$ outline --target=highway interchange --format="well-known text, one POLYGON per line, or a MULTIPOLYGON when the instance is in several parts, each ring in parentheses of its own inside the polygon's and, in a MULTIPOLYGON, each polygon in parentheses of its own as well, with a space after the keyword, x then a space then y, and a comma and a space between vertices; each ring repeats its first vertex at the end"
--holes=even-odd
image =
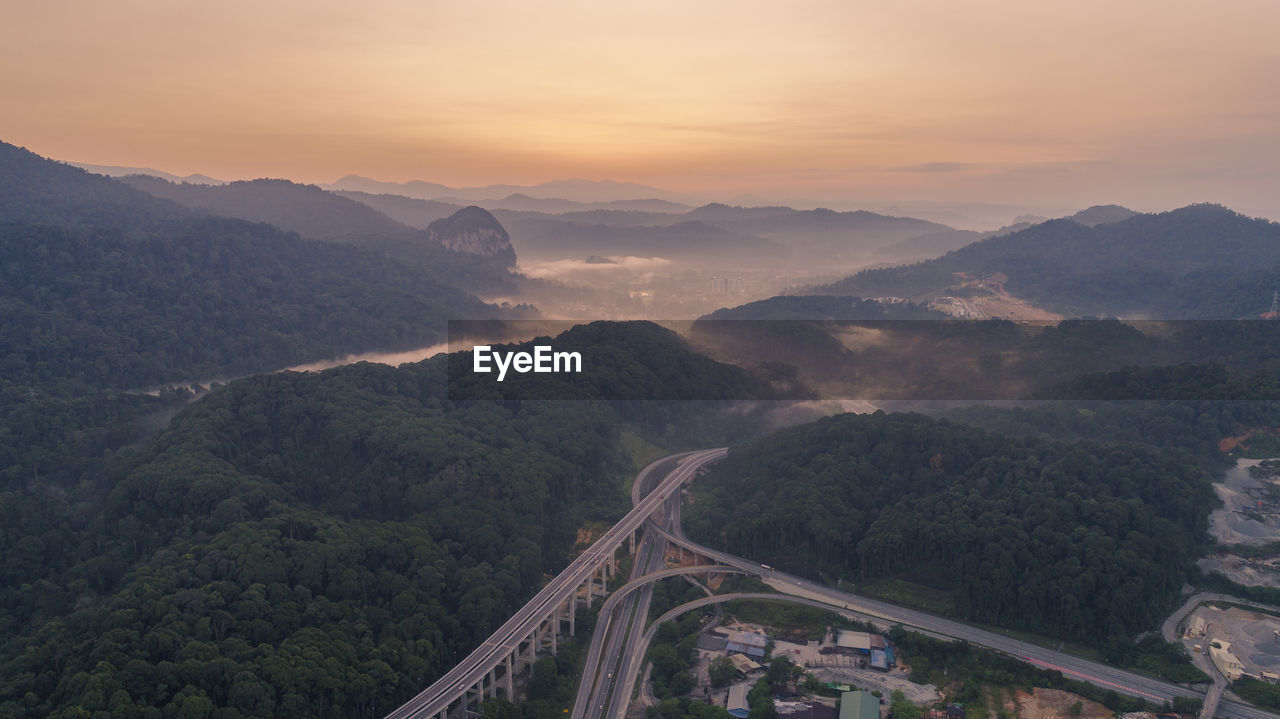
MULTIPOLYGON (((626 712, 646 647, 661 621, 696 608, 727 600, 724 596, 707 597, 673 609, 649 627, 645 627, 653 584, 660 578, 694 572, 705 573, 710 567, 680 571, 663 571, 663 550, 668 542, 725 565, 711 571, 735 571, 755 575, 782 595, 762 595, 758 598, 797 602, 837 610, 885 624, 900 624, 936 637, 958 639, 1020 658, 1029 663, 1157 704, 1179 696, 1203 698, 1204 693, 1046 648, 968 624, 824 586, 776 570, 759 563, 705 547, 684 537, 679 526, 680 487, 703 466, 724 457, 728 450, 721 448, 668 457, 651 464, 637 477, 633 491, 634 509, 528 603, 471 655, 432 686, 387 717, 432 717, 446 709, 462 688, 477 685, 487 672, 538 625, 550 608, 563 604, 634 531, 644 528, 629 581, 613 593, 600 612, 571 719, 620 719, 626 712), (674 458, 680 462, 643 498, 643 488, 660 467, 670 466, 674 458), (669 511, 659 512, 661 505, 669 505, 669 511)), ((1216 714, 1227 719, 1275 719, 1277 715, 1235 701, 1222 701, 1216 714)))

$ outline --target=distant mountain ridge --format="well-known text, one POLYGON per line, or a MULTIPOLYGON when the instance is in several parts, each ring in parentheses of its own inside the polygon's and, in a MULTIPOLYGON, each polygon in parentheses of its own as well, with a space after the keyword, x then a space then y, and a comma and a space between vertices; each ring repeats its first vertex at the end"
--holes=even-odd
POLYGON ((1104 314, 1166 318, 1215 318, 1254 317, 1270 301, 1271 287, 1280 287, 1280 223, 1248 218, 1219 205, 1199 204, 1163 213, 1131 215, 1118 221, 1101 221, 1131 213, 1123 208, 1093 208, 1078 215, 1093 227, 1072 219, 1051 220, 1017 232, 981 240, 936 259, 902 267, 866 271, 812 290, 826 294, 873 296, 891 294, 908 297, 946 294, 966 280, 1005 276, 1000 282, 1009 293, 1053 310, 1075 315, 1104 314))
POLYGON ((0 219, 34 222, 123 225, 149 224, 161 219, 175 219, 191 215, 186 208, 108 178, 88 172, 72 165, 47 159, 19 147, 0 141, 0 219))
MULTIPOLYGON (((270 224, 311 239, 348 244, 378 251, 435 274, 440 279, 455 285, 469 281, 500 282, 517 258, 504 228, 485 210, 471 207, 465 218, 432 232, 430 223, 424 231, 397 221, 364 202, 342 196, 316 186, 275 179, 240 181, 220 186, 177 184, 151 176, 133 175, 121 180, 148 193, 214 214, 270 224), (455 233, 484 233, 465 239, 455 233)), ((464 209, 457 209, 434 221, 441 221, 464 209)))
MULTIPOLYGON (((209 215, 126 184, 0 142, 0 343, 7 358, 0 389, 13 383, 63 388, 84 382, 96 389, 140 388, 150 384, 247 373, 361 352, 410 349, 441 341, 448 318, 497 318, 503 312, 430 273, 365 248, 308 240, 264 222, 209 215)), ((308 198, 317 194, 375 215, 369 207, 280 180, 210 188, 135 176, 134 182, 182 197, 232 198, 249 206, 273 195, 308 198)), ((478 226, 473 213, 456 223, 464 238, 478 226)), ((462 260, 472 256, 441 247, 437 256, 462 260)), ((383 217, 381 223, 423 236, 427 236, 383 217)))
POLYGON ((227 181, 197 173, 181 176, 151 168, 109 165, 101 165, 86 163, 72 162, 71 164, 90 172, 116 178, 125 177, 131 175, 147 175, 178 183, 184 182, 193 184, 210 185, 218 185, 227 184, 227 181))
POLYGON ((418 180, 401 183, 375 180, 350 173, 324 188, 332 190, 349 190, 377 194, 397 194, 420 199, 459 199, 471 203, 496 200, 520 194, 534 199, 557 199, 585 203, 602 203, 652 198, 686 205, 699 204, 697 200, 687 195, 635 183, 606 180, 597 181, 581 179, 556 180, 529 186, 501 184, 478 187, 454 187, 418 180))

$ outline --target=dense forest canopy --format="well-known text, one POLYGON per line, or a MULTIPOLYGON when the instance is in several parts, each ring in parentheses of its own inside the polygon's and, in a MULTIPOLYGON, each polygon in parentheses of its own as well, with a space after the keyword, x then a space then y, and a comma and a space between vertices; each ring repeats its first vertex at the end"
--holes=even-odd
POLYGON ((861 582, 915 572, 949 591, 957 615, 1002 626, 1021 627, 1096 644, 1156 626, 1174 601, 1192 562, 1206 542, 1207 516, 1214 499, 1205 470, 1189 453, 1160 453, 1137 445, 1047 441, 1032 437, 1015 438, 918 416, 877 414, 868 416, 842 415, 786 430, 732 449, 728 458, 695 486, 698 497, 686 514, 690 534, 727 550, 768 561, 807 564, 829 578, 861 582))
POLYGON ((6 381, 35 384, 75 378, 100 387, 131 388, 274 369, 307 361, 378 349, 407 349, 444 341, 445 317, 494 318, 500 311, 459 290, 440 284, 379 257, 344 247, 307 242, 264 225, 212 217, 165 222, 153 231, 130 233, 105 228, 72 228, 24 223, 0 224, 0 350, 6 381))
MULTIPOLYGON (((364 363, 318 373, 276 373, 233 382, 182 410, 167 431, 146 444, 96 463, 94 478, 65 489, 17 480, 0 499, 0 716, 74 716, 104 711, 113 716, 192 715, 225 718, 293 715, 380 716, 440 676, 570 560, 578 529, 587 521, 613 521, 628 508, 625 482, 636 469, 621 440, 622 427, 676 446, 703 446, 749 430, 750 413, 732 412, 721 422, 710 403, 623 401, 452 401, 446 392, 447 358, 396 368, 364 363)), ((626 396, 644 397, 667 379, 713 372, 725 397, 742 397, 755 382, 736 368, 718 368, 667 337, 664 372, 639 377, 622 372, 611 380, 626 396)), ((660 347, 667 332, 653 325, 605 324, 580 330, 578 342, 608 357, 622 347, 660 347)))

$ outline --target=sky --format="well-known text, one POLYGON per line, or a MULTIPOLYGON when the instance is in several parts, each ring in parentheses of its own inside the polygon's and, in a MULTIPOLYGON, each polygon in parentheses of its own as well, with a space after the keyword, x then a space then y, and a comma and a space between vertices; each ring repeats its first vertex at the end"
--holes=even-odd
POLYGON ((1280 42, 1280 3, 1273 0, 1082 0, 1043 2, 1020 0, 665 1, 391 0, 221 0, 215 4, 168 0, 0 0, 0 139, 60 160, 145 167, 238 180, 264 176, 327 184, 348 173, 397 182, 418 179, 452 185, 525 184, 575 177, 637 182, 705 196, 857 201, 916 200, 1072 205, 1116 202, 1140 209, 1164 209, 1207 200, 1253 214, 1280 216, 1280 42))

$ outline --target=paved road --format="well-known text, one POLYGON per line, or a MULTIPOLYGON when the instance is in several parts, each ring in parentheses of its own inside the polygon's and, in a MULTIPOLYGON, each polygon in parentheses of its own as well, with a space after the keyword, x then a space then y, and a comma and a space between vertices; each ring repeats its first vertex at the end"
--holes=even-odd
MULTIPOLYGON (((1001 634, 930 614, 862 596, 836 590, 768 568, 762 564, 700 545, 684 536, 679 523, 679 511, 673 512, 674 523, 671 533, 650 522, 649 528, 673 543, 730 566, 735 566, 759 576, 769 585, 780 592, 794 596, 804 597, 892 622, 980 645, 1015 656, 1035 665, 1060 671, 1065 675, 1157 703, 1180 696, 1204 699, 1204 694, 1173 684, 1037 646, 1001 634)), ((1219 704, 1217 715, 1229 719, 1274 719, 1276 715, 1240 702, 1226 701, 1219 704)))
MULTIPOLYGON (((444 710, 469 688, 478 684, 493 667, 500 663, 557 607, 565 603, 633 531, 642 527, 651 513, 663 502, 663 498, 679 488, 702 463, 724 456, 726 448, 719 448, 683 454, 689 460, 669 474, 618 523, 554 579, 466 658, 420 694, 387 715, 387 719, 429 718, 444 710)), ((649 465, 653 467, 671 458, 665 458, 649 465)))
MULTIPOLYGON (((782 593, 811 599, 887 621, 987 647, 1014 656, 1041 667, 1057 670, 1068 676, 1123 693, 1159 703, 1179 695, 1202 700, 1203 694, 1183 687, 1024 642, 1001 634, 930 614, 862 596, 836 590, 770 569, 759 563, 705 547, 650 524, 655 532, 666 535, 669 540, 710 558, 758 575, 769 585, 782 593)), ((1278 716, 1238 702, 1221 702, 1217 715, 1231 719, 1264 719, 1278 716)))
MULTIPOLYGON (((1192 596, 1162 624, 1161 633, 1164 639, 1169 642, 1182 643, 1177 630, 1185 617, 1201 604, 1209 602, 1228 602, 1269 611, 1275 613, 1280 613, 1280 608, 1218 593, 1199 593, 1192 596)), ((1203 670, 1213 678, 1213 685, 1206 696, 1199 719, 1207 719, 1212 716, 1228 687, 1228 682, 1208 657, 1194 652, 1192 658, 1196 666, 1203 670)))
MULTIPOLYGON (((632 676, 635 670, 625 649, 639 642, 647 623, 653 588, 657 580, 670 576, 689 575, 691 569, 666 570, 663 559, 667 541, 646 531, 629 583, 610 597, 601 608, 597 625, 598 629, 589 648, 570 719, 581 719, 586 716, 603 716, 625 711, 630 702, 632 683, 624 691, 619 685, 621 677, 632 676)), ((638 476, 632 487, 632 504, 640 504, 645 495, 659 495, 667 512, 659 511, 649 515, 650 521, 657 517, 660 524, 669 525, 673 521, 670 512, 679 507, 679 501, 669 501, 679 495, 679 487, 667 492, 648 491, 647 485, 661 478, 655 475, 659 469, 689 477, 702 465, 723 457, 722 453, 708 456, 691 455, 684 459, 688 466, 677 466, 675 462, 662 460, 652 463, 638 476)))
MULTIPOLYGON (((722 566, 718 567, 681 567, 659 570, 627 583, 614 592, 602 607, 600 613, 600 619, 584 664, 584 679, 580 683, 571 719, 582 719, 587 716, 599 716, 590 712, 593 704, 588 698, 594 691, 602 665, 610 662, 604 647, 606 641, 607 623, 615 622, 616 609, 628 599, 657 582, 669 578, 710 572, 725 573, 743 573, 739 568, 722 566)), ((612 661, 616 662, 625 647, 616 647, 612 661)), ((619 674, 615 673, 615 681, 619 674)), ((594 704, 598 710, 598 702, 594 704)))

